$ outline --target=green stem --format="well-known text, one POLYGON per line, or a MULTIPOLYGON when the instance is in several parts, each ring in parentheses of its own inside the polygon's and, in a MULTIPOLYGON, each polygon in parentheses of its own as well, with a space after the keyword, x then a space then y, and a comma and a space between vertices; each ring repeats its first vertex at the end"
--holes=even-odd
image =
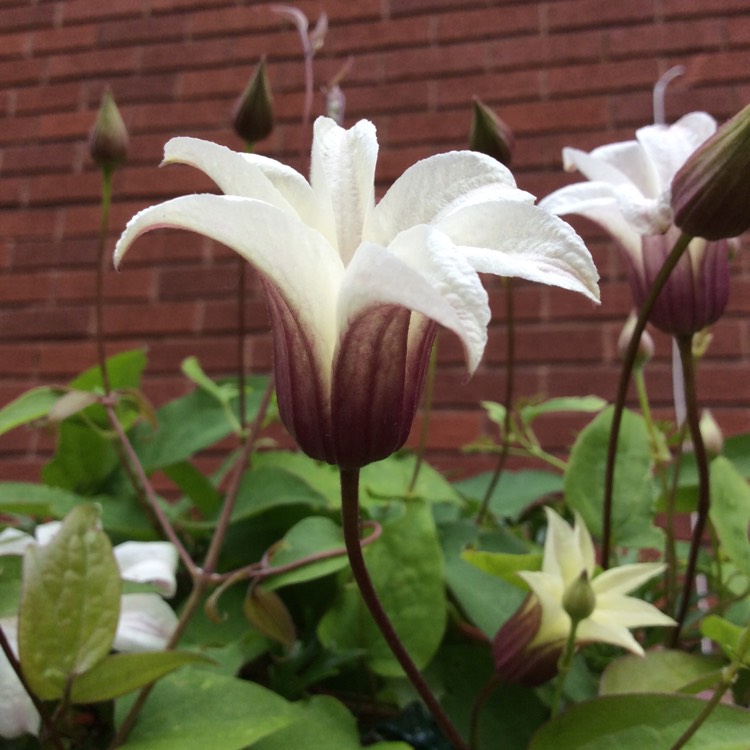
POLYGON ((632 337, 624 357, 615 401, 608 447, 605 475, 605 487, 603 513, 603 529, 601 549, 602 568, 608 569, 612 541, 611 532, 615 463, 620 429, 630 377, 636 361, 640 339, 645 328, 654 305, 669 276, 688 246, 692 238, 682 233, 664 262, 639 310, 632 337))
POLYGON ((578 627, 579 621, 572 620, 571 627, 564 650, 558 662, 558 674, 551 709, 551 714, 552 718, 558 715, 562 699, 563 689, 565 681, 571 669, 576 645, 576 632, 578 627))
POLYGON ((682 363, 685 388, 686 412, 686 420, 689 428, 698 474, 698 490, 697 517, 692 536, 687 566, 684 579, 681 602, 677 617, 677 625, 672 633, 671 646, 676 647, 688 613, 691 595, 695 581, 698 556, 707 522, 710 506, 710 495, 708 458, 700 431, 695 378, 695 366, 692 351, 692 335, 682 335, 676 337, 682 363))
POLYGON ((681 750, 700 728, 719 704, 723 696, 732 685, 742 665, 746 655, 750 649, 750 625, 745 628, 736 652, 730 664, 723 670, 721 679, 710 699, 706 702, 703 708, 687 729, 672 746, 669 750, 681 750))
POLYGON ((345 543, 353 575, 365 603, 383 637, 411 683, 425 703, 445 735, 457 750, 469 750, 467 745, 433 694, 399 637, 382 605, 365 564, 360 538, 359 497, 359 469, 341 469, 340 474, 342 501, 342 524, 345 543))
POLYGON ((109 395, 111 390, 106 358, 106 353, 103 318, 104 300, 104 276, 105 248, 109 222, 109 215, 111 203, 111 194, 112 172, 111 168, 102 168, 102 195, 100 229, 98 241, 97 260, 95 316, 97 356, 105 394, 109 395))
POLYGON ((482 688, 472 707, 470 723, 470 750, 478 750, 479 734, 479 722, 481 711, 489 699, 502 682, 502 676, 497 673, 493 673, 482 688))
POLYGON ((436 377, 437 361, 438 339, 437 336, 432 346, 426 379, 422 412, 422 421, 421 425, 415 465, 407 492, 412 493, 416 485, 421 468, 423 464, 432 409, 435 375, 436 377))
POLYGON ((512 420, 512 409, 515 373, 515 343, 514 300, 512 279, 503 277, 503 282, 506 292, 506 333, 507 343, 506 376, 504 402, 505 412, 501 448, 493 474, 489 483, 476 519, 477 525, 481 525, 488 511, 492 496, 504 470, 510 450, 510 436, 512 420))

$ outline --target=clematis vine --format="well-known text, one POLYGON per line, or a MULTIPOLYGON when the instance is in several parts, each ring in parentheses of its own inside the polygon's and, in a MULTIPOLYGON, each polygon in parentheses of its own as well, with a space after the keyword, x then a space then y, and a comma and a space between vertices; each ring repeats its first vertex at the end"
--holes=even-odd
MULTIPOLYGON (((176 588, 177 549, 169 542, 130 542, 114 546, 113 551, 123 581, 151 586, 156 592, 125 593, 121 596, 120 616, 113 646, 114 650, 124 652, 156 651, 164 649, 177 624, 177 618, 173 610, 163 599, 174 596, 176 588)), ((39 715, 6 658, 0 654, 0 737, 14 737, 26 733, 37 734, 39 727, 39 715)), ((0 535, 0 555, 23 555, 28 545, 46 545, 59 530, 60 522, 51 522, 37 526, 33 537, 17 529, 7 528, 0 535)), ((0 626, 17 656, 17 617, 7 617, 0 620, 0 626)))
MULTIPOLYGON (((716 121, 704 112, 694 112, 686 115, 672 125, 650 125, 637 130, 635 140, 605 145, 588 153, 572 148, 563 149, 563 164, 567 171, 579 170, 590 181, 562 187, 541 201, 540 206, 558 215, 578 214, 587 217, 604 228, 622 248, 636 306, 641 305, 665 258, 681 234, 675 227, 671 195, 672 179, 690 156, 716 129, 716 121)), ((665 332, 676 335, 696 332, 716 321, 727 305, 729 281, 728 263, 730 246, 727 240, 710 242, 696 237, 690 243, 662 291, 650 317, 652 323, 665 332)))
POLYGON ((602 642, 618 646, 639 655, 644 655, 643 648, 628 630, 645 626, 671 626, 676 622, 651 604, 627 595, 664 570, 665 566, 659 563, 638 563, 625 565, 595 574, 595 556, 592 538, 579 515, 572 527, 553 510, 545 507, 548 523, 541 571, 526 571, 518 574, 531 587, 531 592, 518 611, 500 629, 493 640, 493 653, 497 670, 503 681, 530 686, 540 685, 556 675, 559 661, 575 623, 575 644, 602 642))
POLYGON ((363 120, 347 131, 327 117, 315 121, 309 184, 298 172, 265 156, 236 153, 216 144, 191 138, 175 138, 166 143, 164 164, 184 163, 204 171, 224 193, 182 196, 139 212, 128 224, 114 251, 117 265, 140 234, 165 226, 197 232, 235 249, 260 273, 272 322, 276 387, 281 418, 305 454, 350 470, 388 456, 405 443, 419 399, 431 347, 438 324, 452 330, 462 341, 469 375, 476 369, 485 347, 490 316, 487 297, 478 274, 485 272, 556 285, 598 301, 597 275, 591 256, 576 233, 560 219, 535 205, 533 196, 517 188, 511 173, 492 158, 473 152, 453 152, 429 157, 408 169, 376 205, 374 181, 378 145, 373 124, 363 120))

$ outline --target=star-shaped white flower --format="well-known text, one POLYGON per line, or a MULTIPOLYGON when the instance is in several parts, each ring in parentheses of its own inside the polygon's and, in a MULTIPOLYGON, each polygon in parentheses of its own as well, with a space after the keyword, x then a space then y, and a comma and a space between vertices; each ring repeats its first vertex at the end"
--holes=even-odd
POLYGON ((233 152, 221 146, 192 138, 174 138, 166 144, 164 162, 190 164, 210 176, 225 195, 186 195, 146 209, 131 219, 117 245, 114 260, 118 263, 139 235, 162 226, 195 231, 233 248, 256 268, 264 285, 274 333, 276 387, 281 418, 307 455, 352 469, 389 455, 406 441, 420 393, 431 345, 438 323, 453 331, 463 342, 469 373, 477 367, 485 346, 491 312, 477 272, 487 272, 556 285, 598 299, 597 272, 583 242, 567 224, 533 204, 533 196, 518 189, 509 170, 489 157, 474 152, 452 152, 425 159, 404 172, 376 206, 374 182, 378 145, 373 124, 365 120, 346 131, 327 117, 315 121, 310 183, 294 170, 268 157, 233 152))
POLYGON ((643 648, 629 631, 633 628, 651 626, 672 626, 676 622, 651 604, 627 595, 664 570, 664 565, 659 563, 638 563, 619 566, 595 575, 595 557, 592 539, 581 518, 577 514, 573 528, 551 509, 545 507, 548 524, 541 571, 526 571, 518 573, 528 584, 532 592, 517 613, 501 627, 492 644, 497 670, 510 681, 533 685, 546 681, 555 673, 558 659, 571 632, 572 621, 564 605, 565 595, 582 580, 588 581, 594 596, 594 605, 589 615, 578 622, 575 637, 576 643, 602 642, 616 645, 639 655, 644 655, 643 648))

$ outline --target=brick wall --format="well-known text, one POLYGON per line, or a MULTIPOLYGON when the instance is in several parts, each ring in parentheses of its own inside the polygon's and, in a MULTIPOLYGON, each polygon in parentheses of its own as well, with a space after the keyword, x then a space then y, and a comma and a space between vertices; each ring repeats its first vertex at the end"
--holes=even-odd
MULTIPOLYGON (((228 0, 0 0, 0 374, 0 405, 37 383, 63 382, 95 361, 92 269, 96 253, 99 176, 87 157, 86 140, 105 84, 112 87, 132 136, 128 166, 116 175, 111 223, 112 242, 134 211, 169 196, 211 187, 202 177, 185 168, 156 169, 165 139, 178 134, 206 137, 238 149, 241 145, 228 124, 232 104, 261 55, 267 53, 279 124, 259 150, 297 165, 308 144, 298 121, 304 93, 297 32, 263 3, 228 0)), ((517 139, 514 169, 520 186, 540 196, 570 180, 559 169, 563 144, 589 149, 608 140, 621 140, 652 119, 651 87, 662 72, 679 62, 687 73, 671 86, 666 103, 669 120, 699 107, 724 120, 750 99, 750 4, 745 0, 513 1, 503 0, 300 0, 298 5, 314 20, 323 8, 331 20, 326 43, 316 59, 316 113, 324 107, 320 88, 351 54, 354 62, 345 82, 348 123, 365 116, 377 123, 381 148, 378 176, 381 189, 418 158, 465 145, 472 94, 494 107, 513 128, 517 139)), ((195 235, 171 232, 143 237, 119 273, 107 273, 105 322, 111 352, 145 344, 151 358, 145 390, 156 403, 186 388, 178 368, 183 358, 195 353, 210 373, 227 373, 233 368, 236 276, 234 254, 195 235)), ((603 277, 601 308, 566 292, 521 284, 517 286, 518 395, 614 394, 617 375, 616 339, 630 303, 621 260, 602 232, 582 221, 575 224, 588 241, 603 277)), ((447 335, 442 337, 431 445, 433 458, 445 466, 479 467, 480 458, 456 459, 455 450, 487 428, 476 401, 501 398, 504 380, 503 294, 498 282, 489 281, 495 316, 486 359, 476 376, 465 385, 459 345, 447 335)), ((750 399, 749 358, 750 262, 742 255, 734 261, 732 297, 727 315, 715 328, 710 356, 701 369, 699 388, 727 433, 747 430, 750 399)), ((36 431, 17 431, 0 438, 0 475, 4 479, 33 479, 51 443, 36 431)), ((270 366, 269 330, 256 281, 249 279, 247 359, 255 372, 270 366)), ((662 413, 669 415, 669 343, 657 336, 657 358, 648 370, 651 393, 662 413)), ((568 445, 575 421, 549 419, 541 432, 553 448, 568 445)))

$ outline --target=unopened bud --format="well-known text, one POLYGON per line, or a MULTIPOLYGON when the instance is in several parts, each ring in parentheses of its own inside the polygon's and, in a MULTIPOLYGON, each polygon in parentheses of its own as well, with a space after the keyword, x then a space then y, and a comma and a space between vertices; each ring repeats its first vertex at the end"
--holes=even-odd
POLYGON ((89 150, 93 160, 101 168, 108 171, 112 171, 121 165, 125 160, 127 153, 129 140, 126 127, 111 92, 108 88, 103 95, 98 114, 89 139, 89 150))
POLYGON ((689 235, 713 240, 731 238, 740 235, 750 227, 750 104, 720 128, 693 153, 673 178, 671 190, 675 224, 689 235))
POLYGON ((238 136, 246 142, 251 144, 266 138, 271 134, 274 125, 273 110, 273 100, 267 73, 265 57, 263 58, 244 91, 235 104, 233 115, 233 123, 234 129, 238 136))
POLYGON ((588 574, 584 569, 580 575, 567 589, 563 595, 563 608, 570 617, 573 622, 577 623, 582 621, 589 617, 594 611, 596 604, 596 595, 589 581, 588 574))
POLYGON ((702 439, 707 452, 713 456, 721 455, 724 444, 723 434, 718 424, 709 409, 704 409, 699 423, 699 427, 702 439))
MULTIPOLYGON (((654 342, 649 332, 644 330, 640 338, 634 364, 636 368, 643 368, 653 356, 654 350, 654 342)), ((633 312, 631 312, 619 336, 617 347, 620 358, 624 358, 633 336, 637 321, 637 315, 633 312)))
POLYGON ((475 97, 473 101, 473 108, 472 121, 469 142, 470 149, 491 156, 506 166, 510 166, 514 141, 514 137, 511 128, 489 108, 475 97))

